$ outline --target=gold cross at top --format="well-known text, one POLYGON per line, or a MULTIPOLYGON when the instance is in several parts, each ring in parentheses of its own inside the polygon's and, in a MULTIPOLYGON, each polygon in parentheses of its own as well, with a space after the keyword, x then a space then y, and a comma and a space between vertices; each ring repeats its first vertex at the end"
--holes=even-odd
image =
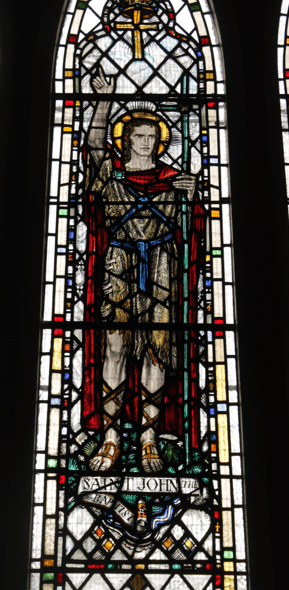
POLYGON ((117 29, 121 29, 132 30, 134 33, 134 45, 135 59, 141 59, 143 58, 141 30, 146 30, 144 29, 153 30, 158 30, 158 24, 142 24, 142 22, 147 16, 142 14, 142 9, 133 9, 133 13, 132 17, 128 16, 128 18, 132 18, 132 23, 117 23, 116 26, 117 29))

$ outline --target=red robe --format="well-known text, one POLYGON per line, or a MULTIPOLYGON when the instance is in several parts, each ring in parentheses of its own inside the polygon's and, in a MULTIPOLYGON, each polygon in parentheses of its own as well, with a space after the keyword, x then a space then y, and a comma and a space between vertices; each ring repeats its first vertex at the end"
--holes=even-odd
MULTIPOLYGON (((94 194, 89 191, 85 194, 85 221, 88 226, 88 269, 86 298, 85 321, 92 324, 85 331, 85 352, 83 406, 83 425, 90 430, 100 430, 102 426, 102 411, 101 406, 102 394, 102 332, 105 328, 105 323, 101 325, 100 308, 103 297, 101 288, 103 280, 105 254, 109 243, 109 234, 105 224, 102 202, 94 202, 94 194)), ((189 323, 196 322, 197 304, 197 285, 199 264, 203 264, 199 242, 204 230, 205 212, 199 201, 196 199, 189 205, 192 209, 190 238, 189 275, 189 323)), ((178 436, 182 435, 183 429, 182 369, 178 369, 177 374, 169 377, 166 381, 160 429, 162 433, 170 433, 178 436)), ((144 191, 144 185, 148 193, 157 193, 172 189, 172 178, 180 173, 167 165, 159 163, 155 169, 141 172, 126 172, 123 184, 137 191, 144 191)), ((189 352, 188 356, 191 367, 189 383, 191 424, 192 437, 191 442, 193 448, 198 448, 199 439, 198 426, 196 346, 196 332, 189 333, 189 352)), ((124 420, 137 423, 139 407, 138 403, 141 367, 135 359, 128 358, 128 382, 125 401, 124 420)), ((181 229, 175 228, 175 237, 179 251, 179 322, 182 318, 182 257, 183 247, 181 229)), ((112 158, 114 170, 120 172, 124 169, 121 162, 113 153, 112 158)), ((179 332, 179 367, 183 367, 182 333, 179 332)))

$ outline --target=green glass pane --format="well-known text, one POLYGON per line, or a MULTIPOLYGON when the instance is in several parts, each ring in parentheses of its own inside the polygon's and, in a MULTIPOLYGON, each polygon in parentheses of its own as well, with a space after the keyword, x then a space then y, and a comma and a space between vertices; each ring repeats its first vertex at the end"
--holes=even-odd
POLYGON ((47 464, 48 467, 53 468, 57 467, 57 460, 55 459, 48 459, 47 464))
POLYGON ((44 581, 47 580, 53 580, 54 578, 54 573, 44 573, 43 575, 43 579, 44 581))

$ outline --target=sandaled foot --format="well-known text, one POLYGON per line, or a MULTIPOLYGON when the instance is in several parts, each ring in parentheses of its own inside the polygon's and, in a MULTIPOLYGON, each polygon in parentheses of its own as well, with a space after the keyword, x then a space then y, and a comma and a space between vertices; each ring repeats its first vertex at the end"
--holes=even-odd
POLYGON ((157 446, 155 442, 148 442, 142 445, 142 467, 146 473, 153 473, 161 471, 163 469, 164 465, 162 461, 159 456, 157 446))
POLYGON ((111 441, 105 441, 102 445, 97 454, 90 460, 89 464, 90 468, 94 471, 106 471, 110 469, 114 464, 118 457, 120 453, 120 446, 111 441))

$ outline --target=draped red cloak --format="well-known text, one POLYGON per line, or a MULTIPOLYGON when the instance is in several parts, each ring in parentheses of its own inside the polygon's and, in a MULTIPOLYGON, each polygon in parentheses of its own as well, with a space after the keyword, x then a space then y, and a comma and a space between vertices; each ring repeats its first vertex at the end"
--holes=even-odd
MULTIPOLYGON (((102 289, 105 254, 109 244, 109 233, 106 227, 102 201, 95 201, 93 192, 88 190, 84 195, 85 205, 84 217, 88 228, 88 265, 86 289, 85 321, 92 326, 85 329, 84 385, 83 400, 83 426, 90 430, 102 430, 102 332, 106 325, 101 321, 100 308, 103 298, 102 289)), ((181 436, 183 432, 183 368, 182 325, 180 325, 178 333, 179 355, 178 370, 166 380, 165 391, 161 416, 160 432, 181 436)), ((196 197, 193 202, 188 205, 191 209, 191 228, 189 234, 189 268, 188 272, 189 298, 188 323, 192 324, 196 321, 197 307, 197 288, 199 269, 204 262, 203 248, 200 248, 200 240, 203 234, 206 212, 196 197)), ((172 189, 172 180, 179 172, 159 162, 154 170, 125 172, 124 185, 136 191, 146 191, 150 193, 157 193, 172 189)), ((189 381, 191 430, 192 435, 191 442, 193 448, 198 448, 199 442, 197 392, 197 383, 196 332, 193 328, 189 333, 188 361, 190 365, 189 381)), ((127 368, 127 387, 123 419, 134 423, 138 422, 140 379, 141 366, 138 360, 129 357, 127 368)), ((181 228, 175 227, 175 238, 179 252, 179 322, 182 322, 182 262, 183 244, 181 228)), ((122 162, 112 153, 113 169, 117 172, 124 172, 122 162)))

